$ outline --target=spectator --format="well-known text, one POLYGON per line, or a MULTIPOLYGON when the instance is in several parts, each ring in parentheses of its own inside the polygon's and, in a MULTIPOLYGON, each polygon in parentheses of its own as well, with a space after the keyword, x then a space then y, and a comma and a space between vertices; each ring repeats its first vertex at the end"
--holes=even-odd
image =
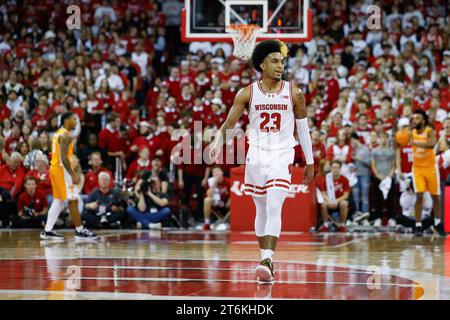
POLYGON ((86 181, 84 186, 83 193, 87 195, 91 193, 95 189, 99 187, 98 182, 99 184, 99 174, 102 172, 106 172, 110 177, 110 188, 113 188, 114 184, 114 179, 111 171, 103 167, 102 166, 103 162, 102 161, 101 152, 95 151, 89 155, 89 164, 91 165, 91 169, 86 173, 86 181))
POLYGON ((82 170, 85 171, 89 170, 90 166, 89 162, 91 161, 90 156, 91 155, 95 152, 100 153, 102 160, 106 155, 105 150, 98 146, 98 138, 96 134, 94 133, 90 133, 88 137, 88 144, 78 149, 78 157, 80 158, 82 170))
POLYGON ((321 211, 321 215, 323 222, 322 226, 319 228, 319 232, 326 232, 330 231, 331 224, 334 223, 340 232, 347 232, 345 225, 348 213, 348 202, 350 191, 349 181, 345 176, 341 175, 342 163, 338 160, 333 160, 331 163, 331 172, 327 174, 318 187, 321 190, 324 202, 320 205, 321 211), (335 221, 331 214, 334 211, 338 211, 340 221, 335 221))
POLYGON ((151 171, 152 177, 158 177, 161 182, 161 191, 164 195, 168 192, 169 185, 169 181, 167 173, 163 170, 161 158, 159 156, 155 156, 151 163, 151 171))
POLYGON ((10 157, 3 151, 3 158, 6 159, 7 164, 0 166, 0 186, 6 189, 10 194, 12 199, 17 199, 22 190, 24 177, 25 177, 25 171, 22 165, 23 158, 19 152, 13 152, 10 157))
POLYGON ((38 155, 44 155, 44 154, 41 150, 42 146, 39 139, 35 138, 31 141, 31 151, 25 155, 24 162, 23 164, 26 169, 31 170, 35 169, 35 160, 38 155))
POLYGON ((139 158, 137 159, 129 166, 126 177, 128 181, 132 181, 133 183, 137 182, 137 181, 144 171, 150 171, 152 167, 151 166, 151 162, 149 158, 150 156, 149 150, 146 146, 142 147, 139 153, 139 158))
POLYGON ((116 113, 110 113, 108 116, 108 123, 106 127, 100 132, 99 137, 99 146, 107 151, 106 167, 109 169, 115 169, 115 158, 124 158, 124 154, 121 150, 121 146, 119 134, 120 116, 116 113))
POLYGON ((161 192, 161 184, 158 177, 150 178, 150 174, 146 174, 141 177, 136 184, 134 190, 137 202, 134 206, 130 205, 127 209, 127 212, 133 220, 137 221, 137 228, 161 229, 163 221, 167 219, 171 214, 171 210, 168 206, 167 208, 168 202, 167 196, 161 192))
POLYGON ((89 228, 94 228, 120 227, 125 217, 125 210, 124 201, 121 194, 118 190, 113 190, 111 186, 111 178, 110 174, 102 170, 98 175, 98 188, 91 191, 86 201, 85 210, 82 214, 82 218, 85 224, 89 228))
POLYGON ((372 151, 371 158, 371 168, 374 175, 372 181, 371 199, 373 199, 371 207, 371 217, 374 227, 381 227, 383 213, 386 213, 389 220, 387 225, 390 227, 396 227, 395 216, 395 211, 394 200, 395 192, 394 183, 392 179, 395 172, 395 153, 393 149, 388 146, 388 134, 382 131, 379 136, 379 146, 372 151), (385 188, 381 185, 382 182, 387 184, 385 188), (386 189, 383 191, 379 189, 386 189))
POLYGON ((31 176, 35 178, 37 185, 37 190, 42 193, 47 197, 47 201, 50 206, 53 199, 51 182, 49 174, 49 161, 47 157, 43 153, 36 155, 34 162, 33 169, 27 172, 27 176, 31 176))
POLYGON ((48 210, 48 203, 45 195, 37 189, 37 180, 32 176, 26 176, 24 179, 24 184, 25 190, 18 198, 17 204, 18 216, 13 221, 13 227, 36 228, 41 228, 45 226, 48 210))
POLYGON ((204 203, 204 221, 203 230, 207 231, 211 229, 210 227, 211 217, 212 211, 219 218, 226 216, 230 208, 230 191, 231 185, 229 179, 224 177, 224 172, 218 165, 212 169, 212 177, 208 179, 208 187, 205 198, 204 203))
MULTIPOLYGON (((412 233, 415 227, 416 220, 414 213, 415 204, 417 200, 417 197, 412 187, 412 179, 409 177, 407 190, 402 193, 400 199, 400 205, 402 209, 402 213, 395 216, 395 218, 397 223, 396 230, 399 233, 406 233, 404 232, 412 233)), ((429 193, 425 192, 423 197, 422 216, 422 226, 424 230, 430 229, 434 224, 434 219, 432 215, 433 202, 431 197, 429 193)))
POLYGON ((370 169, 371 162, 370 161, 371 156, 369 148, 364 144, 361 143, 357 134, 354 133, 351 140, 353 149, 353 153, 352 157, 356 168, 356 172, 357 182, 352 188, 352 193, 356 209, 355 218, 359 215, 361 218, 363 213, 365 217, 369 217, 369 194, 370 178, 371 174, 370 169))

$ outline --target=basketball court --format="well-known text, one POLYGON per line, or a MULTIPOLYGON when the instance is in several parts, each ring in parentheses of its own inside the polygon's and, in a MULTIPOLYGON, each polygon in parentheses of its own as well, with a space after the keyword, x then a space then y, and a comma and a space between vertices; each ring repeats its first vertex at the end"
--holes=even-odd
POLYGON ((259 250, 253 232, 202 232, 170 230, 158 231, 131 230, 127 231, 103 231, 99 242, 79 242, 74 239, 72 230, 60 232, 66 237, 64 242, 39 241, 39 230, 1 230, 0 235, 0 299, 206 299, 337 299, 341 300, 368 299, 405 300, 450 298, 450 239, 426 237, 417 239, 410 235, 398 235, 386 233, 320 234, 288 232, 282 234, 275 257, 276 282, 272 285, 258 285, 253 272, 259 261, 259 250))

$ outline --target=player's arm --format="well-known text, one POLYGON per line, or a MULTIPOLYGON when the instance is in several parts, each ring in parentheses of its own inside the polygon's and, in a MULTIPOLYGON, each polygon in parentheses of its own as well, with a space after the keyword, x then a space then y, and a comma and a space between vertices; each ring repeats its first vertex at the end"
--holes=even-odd
POLYGON ((71 164, 69 160, 68 155, 69 146, 73 139, 70 135, 71 134, 66 134, 62 135, 58 138, 60 146, 61 160, 64 167, 69 173, 73 178, 75 174, 75 173, 71 166, 71 164))
POLYGON ((411 147, 412 146, 429 149, 433 149, 435 146, 437 142, 436 133, 434 129, 433 129, 429 132, 428 137, 428 142, 416 142, 412 141, 411 143, 411 147))
POLYGON ((292 93, 294 105, 295 123, 296 121, 297 132, 301 147, 306 160, 306 165, 304 171, 304 183, 309 184, 312 179, 314 175, 314 161, 313 156, 312 143, 308 125, 306 102, 305 97, 302 91, 291 84, 292 86, 292 93))
POLYGON ((400 148, 398 148, 395 150, 396 156, 396 169, 397 173, 401 174, 402 171, 401 166, 401 153, 400 148))
POLYGON ((210 158, 212 159, 217 157, 220 152, 220 149, 226 141, 227 136, 226 135, 228 129, 234 129, 236 124, 243 112, 246 104, 249 102, 250 96, 250 86, 247 86, 239 91, 235 97, 233 105, 230 110, 226 119, 216 136, 212 145, 210 149, 210 158))

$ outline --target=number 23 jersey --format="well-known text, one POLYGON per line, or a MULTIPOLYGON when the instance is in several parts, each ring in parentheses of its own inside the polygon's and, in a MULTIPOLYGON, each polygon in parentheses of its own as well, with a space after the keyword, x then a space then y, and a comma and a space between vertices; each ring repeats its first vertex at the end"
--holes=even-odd
POLYGON ((296 141, 294 137, 295 119, 294 113, 293 90, 299 90, 293 87, 289 82, 282 80, 280 89, 274 93, 269 93, 264 91, 260 81, 253 82, 250 86, 249 113, 249 123, 248 141, 250 146, 268 150, 275 150, 292 148, 296 146, 296 141))

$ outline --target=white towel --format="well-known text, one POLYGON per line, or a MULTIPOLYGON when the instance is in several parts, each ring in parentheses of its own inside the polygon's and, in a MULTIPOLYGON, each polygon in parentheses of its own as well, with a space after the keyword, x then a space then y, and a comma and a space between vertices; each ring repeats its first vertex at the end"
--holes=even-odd
POLYGON ((392 179, 391 177, 387 177, 381 181, 379 185, 379 189, 382 191, 383 197, 386 200, 390 190, 392 186, 392 179))
POLYGON ((336 200, 335 193, 334 183, 332 174, 331 172, 326 175, 326 184, 327 192, 329 200, 334 201, 336 200))

